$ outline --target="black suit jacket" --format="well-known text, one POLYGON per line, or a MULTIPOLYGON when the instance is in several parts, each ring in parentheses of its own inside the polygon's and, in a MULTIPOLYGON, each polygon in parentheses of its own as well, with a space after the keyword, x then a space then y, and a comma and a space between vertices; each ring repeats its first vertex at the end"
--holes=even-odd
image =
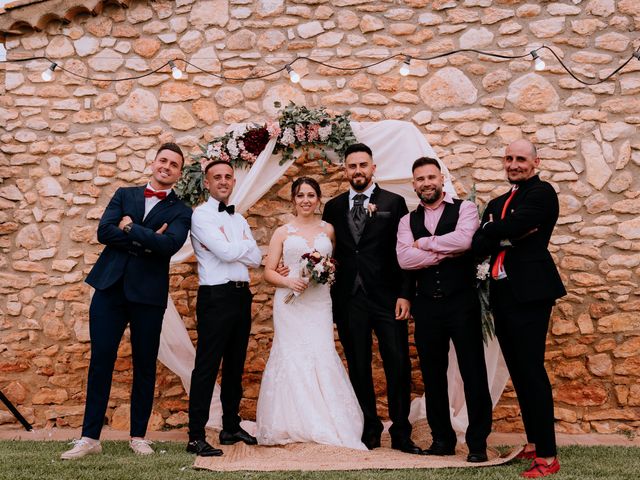
POLYGON ((99 290, 106 289, 123 277, 126 298, 133 302, 167 307, 169 280, 168 276, 170 257, 183 246, 189 231, 192 211, 172 192, 152 209, 143 221, 145 206, 144 187, 119 188, 110 201, 99 223, 97 235, 98 241, 106 246, 86 279, 88 284, 99 290), (130 216, 134 223, 129 234, 125 233, 118 227, 120 220, 125 216, 130 216), (169 227, 161 234, 155 233, 165 222, 169 227))
POLYGON ((371 216, 367 215, 365 227, 358 244, 354 239, 348 225, 349 205, 349 192, 344 192, 326 203, 322 219, 333 225, 336 237, 336 245, 334 256, 338 263, 336 274, 336 281, 332 288, 332 296, 334 300, 334 311, 348 299, 353 289, 357 272, 359 274, 369 297, 379 299, 381 303, 395 306, 397 298, 411 299, 414 293, 410 273, 400 270, 395 251, 399 221, 408 211, 405 201, 400 195, 384 190, 376 185, 369 202, 377 207, 376 213, 371 216))
POLYGON ((508 208, 504 219, 500 219, 503 208, 510 191, 490 201, 483 215, 481 227, 473 237, 472 250, 482 256, 491 255, 492 266, 496 255, 504 248, 499 245, 501 240, 509 240, 513 245, 506 248, 504 267, 515 297, 522 302, 545 300, 554 300, 565 295, 566 291, 554 262, 548 249, 548 244, 559 215, 559 206, 557 194, 550 184, 540 180, 537 174, 520 185, 508 208), (492 213, 493 221, 489 223, 489 217, 492 213))

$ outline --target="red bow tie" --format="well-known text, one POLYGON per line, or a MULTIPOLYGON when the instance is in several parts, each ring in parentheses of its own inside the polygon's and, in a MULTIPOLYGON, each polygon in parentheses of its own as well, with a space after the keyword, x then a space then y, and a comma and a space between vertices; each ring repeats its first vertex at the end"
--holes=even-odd
POLYGON ((149 188, 145 188, 144 192, 144 196, 145 198, 149 198, 154 196, 161 200, 165 199, 167 195, 167 191, 155 191, 149 188))

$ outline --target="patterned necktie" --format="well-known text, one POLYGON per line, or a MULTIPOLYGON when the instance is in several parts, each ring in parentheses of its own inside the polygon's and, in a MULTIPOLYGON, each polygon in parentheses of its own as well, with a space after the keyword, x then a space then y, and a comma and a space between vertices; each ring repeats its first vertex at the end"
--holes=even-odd
POLYGON ((144 197, 147 198, 154 197, 154 196, 161 200, 165 199, 167 196, 167 192, 165 191, 156 191, 149 188, 145 188, 144 193, 144 197))
MULTIPOLYGON (((496 280, 506 278, 506 273, 504 269, 504 258, 507 250, 503 250, 498 253, 495 259, 492 267, 491 274, 492 278, 496 280)), ((504 219, 508 207, 516 192, 518 188, 518 185, 514 185, 510 195, 507 199, 504 205, 502 210, 500 219, 504 219)))
POLYGON ((219 202, 218 212, 222 212, 226 211, 229 215, 233 215, 235 212, 235 206, 233 205, 227 205, 223 202, 219 202))
POLYGON ((356 194, 353 199, 353 206, 350 212, 354 224, 359 237, 362 233, 366 222, 366 213, 364 207, 364 202, 367 196, 363 194, 356 194))

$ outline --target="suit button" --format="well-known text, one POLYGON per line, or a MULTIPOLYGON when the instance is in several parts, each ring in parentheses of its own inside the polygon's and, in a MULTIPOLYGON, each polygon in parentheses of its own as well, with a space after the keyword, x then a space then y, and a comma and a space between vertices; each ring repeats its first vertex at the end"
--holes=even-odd
POLYGON ((358 254, 359 252, 359 250, 355 250, 355 253, 358 254))
POLYGON ((441 283, 440 280, 436 280, 436 283, 439 284, 441 283))

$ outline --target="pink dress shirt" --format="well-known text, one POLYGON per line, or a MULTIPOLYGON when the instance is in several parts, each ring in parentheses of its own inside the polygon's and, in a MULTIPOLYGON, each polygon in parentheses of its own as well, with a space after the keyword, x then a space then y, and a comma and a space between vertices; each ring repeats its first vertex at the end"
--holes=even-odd
MULTIPOLYGON (((473 235, 479 227, 479 217, 477 209, 474 203, 464 200, 460 206, 458 222, 454 231, 440 236, 423 237, 418 240, 418 248, 414 247, 414 238, 410 226, 410 214, 405 215, 400 221, 398 229, 396 250, 399 264, 402 269, 411 270, 426 268, 440 263, 443 259, 460 254, 470 249, 473 235)), ((436 229, 445 207, 445 203, 454 203, 452 198, 447 192, 442 202, 435 208, 425 207, 425 227, 432 235, 436 229)))

